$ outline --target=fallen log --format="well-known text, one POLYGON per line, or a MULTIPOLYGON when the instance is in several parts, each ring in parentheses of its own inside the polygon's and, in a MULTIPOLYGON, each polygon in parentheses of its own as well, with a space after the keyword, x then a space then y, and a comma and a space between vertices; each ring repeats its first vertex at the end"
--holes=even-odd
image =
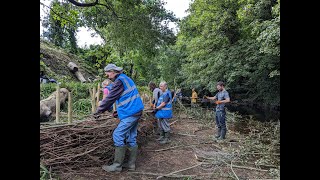
POLYGON ((77 78, 79 80, 83 83, 87 81, 86 80, 83 76, 79 70, 79 67, 73 62, 69 62, 67 66, 69 69, 77 78))

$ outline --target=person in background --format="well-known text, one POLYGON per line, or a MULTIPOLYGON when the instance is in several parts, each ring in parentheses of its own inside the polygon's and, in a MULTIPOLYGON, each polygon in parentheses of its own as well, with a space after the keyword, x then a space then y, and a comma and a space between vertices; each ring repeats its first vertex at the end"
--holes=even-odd
MULTIPOLYGON (((103 88, 101 88, 103 92, 103 96, 101 101, 99 101, 99 106, 104 98, 105 99, 111 90, 113 85, 112 81, 110 79, 106 79, 101 83, 101 87, 103 88)), ((113 107, 110 107, 108 110, 110 113, 113 109, 113 107)))
POLYGON ((148 85, 150 90, 153 94, 152 102, 151 107, 154 108, 157 102, 159 97, 161 96, 163 92, 158 88, 154 82, 149 82, 149 83, 148 85))
POLYGON ((212 100, 216 100, 215 103, 217 104, 216 109, 216 125, 218 129, 217 131, 217 135, 214 137, 217 138, 219 140, 224 140, 226 135, 227 130, 226 125, 226 118, 225 103, 229 103, 230 101, 229 93, 225 90, 225 86, 224 82, 220 81, 217 84, 216 88, 217 88, 219 92, 214 96, 212 97, 204 96, 204 98, 212 100))
POLYGON ((195 107, 196 105, 197 100, 198 96, 194 88, 192 90, 191 104, 191 107, 195 107))
POLYGON ((180 100, 182 100, 182 92, 180 88, 178 89, 177 89, 176 93, 176 97, 180 100))
POLYGON ((160 86, 161 91, 163 92, 161 96, 159 98, 155 108, 154 109, 156 110, 156 114, 155 115, 158 120, 158 125, 160 128, 160 138, 158 139, 160 142, 160 144, 165 144, 169 142, 170 142, 170 125, 169 121, 172 117, 172 95, 170 90, 168 90, 167 83, 164 81, 162 81, 159 86, 160 86))
MULTIPOLYGON (((149 88, 153 95, 152 97, 152 101, 150 106, 154 109, 159 98, 161 96, 163 92, 158 88, 154 82, 149 82, 148 87, 149 85, 149 88)), ((159 123, 157 117, 154 122, 153 120, 153 126, 157 134, 160 134, 160 130, 158 125, 159 123)))
POLYGON ((110 79, 106 79, 102 82, 101 86, 102 84, 103 90, 103 98, 101 99, 105 99, 111 90, 112 86, 112 81, 110 79))

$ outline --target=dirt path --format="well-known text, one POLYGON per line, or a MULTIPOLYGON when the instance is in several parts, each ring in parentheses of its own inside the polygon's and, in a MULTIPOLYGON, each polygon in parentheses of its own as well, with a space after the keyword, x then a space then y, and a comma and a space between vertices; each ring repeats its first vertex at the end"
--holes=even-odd
POLYGON ((232 148, 238 148, 240 144, 236 140, 241 138, 239 133, 229 130, 226 142, 220 143, 215 142, 212 137, 215 132, 214 128, 200 124, 196 120, 183 117, 179 119, 173 118, 171 122, 177 121, 172 126, 171 141, 169 144, 161 145, 155 139, 158 137, 155 135, 151 137, 139 147, 139 154, 137 159, 135 172, 130 172, 125 169, 120 173, 110 173, 103 171, 101 167, 90 168, 82 169, 76 172, 60 175, 61 179, 73 179, 82 180, 86 179, 99 180, 136 180, 157 179, 158 176, 160 179, 237 179, 236 176, 240 179, 270 179, 272 178, 267 171, 244 169, 235 162, 232 169, 230 165, 230 161, 232 154, 228 153, 227 149, 232 148), (179 170, 187 169, 174 174, 169 175, 171 173, 179 170), (161 174, 167 176, 160 178, 161 174))

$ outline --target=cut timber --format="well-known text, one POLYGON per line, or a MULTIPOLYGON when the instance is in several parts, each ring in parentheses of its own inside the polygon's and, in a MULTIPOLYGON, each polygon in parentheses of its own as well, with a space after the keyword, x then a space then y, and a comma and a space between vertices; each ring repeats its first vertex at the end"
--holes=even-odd
POLYGON ((78 66, 74 63, 73 62, 69 62, 69 64, 67 65, 70 71, 74 74, 75 74, 75 75, 78 79, 79 80, 83 83, 87 81, 86 80, 83 76, 79 70, 78 66))

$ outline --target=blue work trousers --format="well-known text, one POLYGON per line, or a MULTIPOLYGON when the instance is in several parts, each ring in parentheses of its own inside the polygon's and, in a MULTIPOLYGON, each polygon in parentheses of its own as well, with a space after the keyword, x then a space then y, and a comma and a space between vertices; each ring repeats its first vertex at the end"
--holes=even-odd
POLYGON ((121 147, 127 145, 130 147, 134 147, 137 145, 136 140, 137 134, 138 120, 139 120, 141 116, 131 116, 121 120, 117 127, 114 131, 113 133, 113 137, 114 145, 118 147, 121 147))

